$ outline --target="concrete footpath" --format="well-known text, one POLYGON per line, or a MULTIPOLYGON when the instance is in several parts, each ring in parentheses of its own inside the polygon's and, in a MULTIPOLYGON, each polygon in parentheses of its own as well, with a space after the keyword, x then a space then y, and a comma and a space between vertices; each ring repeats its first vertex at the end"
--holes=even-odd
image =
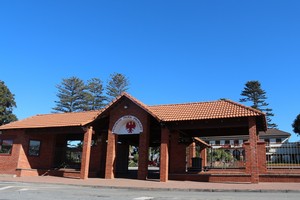
POLYGON ((10 176, 0 175, 0 182, 15 182, 34 183, 49 184, 72 185, 91 187, 111 188, 128 189, 151 190, 171 190, 188 191, 211 192, 300 192, 300 183, 277 183, 279 182, 253 184, 247 183, 216 183, 204 182, 182 181, 169 181, 165 183, 161 182, 157 180, 149 180, 121 179, 122 178, 108 180, 106 179, 94 178, 90 178, 86 180, 48 176, 30 177, 14 177, 10 176))

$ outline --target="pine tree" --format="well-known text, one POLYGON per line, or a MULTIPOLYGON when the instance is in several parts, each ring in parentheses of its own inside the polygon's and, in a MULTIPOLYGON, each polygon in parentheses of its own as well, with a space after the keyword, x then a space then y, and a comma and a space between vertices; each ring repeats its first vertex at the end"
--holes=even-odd
POLYGON ((292 125, 293 129, 293 130, 296 134, 300 135, 300 114, 298 114, 292 125))
POLYGON ((275 115, 272 113, 272 109, 266 107, 269 105, 269 104, 265 102, 266 98, 267 100, 266 93, 261 87, 261 85, 259 81, 248 81, 245 85, 244 89, 241 94, 241 96, 244 96, 244 98, 242 98, 241 97, 240 102, 252 102, 252 103, 251 107, 259 110, 266 113, 267 123, 268 128, 275 128, 278 126, 274 123, 272 123, 271 117, 275 115))
POLYGON ((13 108, 16 107, 16 103, 14 97, 14 96, 10 91, 3 81, 0 80, 0 125, 6 124, 17 120, 17 118, 13 113, 13 108))
POLYGON ((107 97, 103 96, 103 85, 101 80, 97 78, 93 78, 89 80, 86 86, 85 101, 85 106, 84 110, 98 110, 104 107, 105 105, 106 98, 107 97))
POLYGON ((129 82, 128 78, 122 74, 118 73, 115 73, 110 75, 110 79, 108 82, 106 89, 107 90, 106 94, 108 95, 108 99, 111 101, 112 100, 118 96, 123 92, 127 91, 128 90, 129 82))
POLYGON ((80 79, 76 77, 71 77, 62 80, 61 84, 56 86, 58 90, 58 92, 57 96, 59 100, 55 101, 56 105, 57 106, 53 108, 54 111, 59 112, 76 112, 85 110, 84 100, 86 91, 85 92, 86 88, 84 82, 80 79))

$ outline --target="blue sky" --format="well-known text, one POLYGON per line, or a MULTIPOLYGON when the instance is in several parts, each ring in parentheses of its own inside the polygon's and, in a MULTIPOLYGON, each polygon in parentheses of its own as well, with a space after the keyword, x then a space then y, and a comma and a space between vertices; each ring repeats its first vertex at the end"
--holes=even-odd
POLYGON ((234 0, 190 0, 184 1, 170 0, 118 0, 70 0, 32 1, 0 0, 0 77, 15 95, 17 107, 13 112, 21 119, 37 114, 50 113, 55 104, 57 90, 55 86, 64 78, 76 76, 84 80, 96 77, 106 82, 112 72, 124 73, 131 82, 129 93, 138 99, 149 105, 217 100, 224 97, 238 102, 245 83, 250 80, 259 80, 267 94, 269 106, 274 112, 273 122, 277 123, 281 130, 292 133, 292 141, 300 140, 292 131, 291 124, 300 112, 300 92, 299 85, 300 63, 300 1, 253 0, 249 1, 234 0))

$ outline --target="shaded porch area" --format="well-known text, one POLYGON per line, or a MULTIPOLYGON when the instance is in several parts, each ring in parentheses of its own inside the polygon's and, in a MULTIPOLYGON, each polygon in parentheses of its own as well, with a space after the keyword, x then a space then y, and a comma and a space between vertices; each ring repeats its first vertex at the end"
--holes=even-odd
POLYGON ((182 180, 218 182, 245 182, 258 183, 260 174, 266 173, 265 158, 265 146, 264 142, 260 142, 257 135, 260 124, 255 117, 239 118, 191 121, 187 122, 168 123, 170 141, 168 145, 169 159, 169 180, 182 180), (242 146, 237 146, 229 144, 215 148, 199 139, 199 137, 212 136, 228 136, 230 135, 249 135, 249 140, 245 141, 242 146))
POLYGON ((58 176, 72 178, 82 178, 83 174, 88 177, 104 177, 104 172, 106 149, 106 142, 107 134, 95 131, 91 128, 83 127, 77 126, 79 127, 72 127, 28 129, 24 132, 22 148, 25 154, 20 156, 24 161, 19 164, 16 170, 17 176, 58 176), (39 146, 35 146, 35 147, 28 145, 28 142, 33 140, 39 142, 39 146), (38 153, 34 156, 30 156, 29 151, 34 148, 38 153), (90 153, 88 162, 86 157, 87 148, 88 143, 90 153), (89 164, 88 169, 83 165, 87 163, 89 164))

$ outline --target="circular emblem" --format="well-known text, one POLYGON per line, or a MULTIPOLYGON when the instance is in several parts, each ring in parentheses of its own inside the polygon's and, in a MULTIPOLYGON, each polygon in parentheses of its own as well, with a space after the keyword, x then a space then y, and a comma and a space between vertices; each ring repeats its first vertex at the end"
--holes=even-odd
POLYGON ((139 119, 134 116, 130 115, 126 115, 117 120, 114 125, 112 131, 115 134, 123 135, 128 134, 140 134, 142 131, 143 133, 143 127, 139 119))

